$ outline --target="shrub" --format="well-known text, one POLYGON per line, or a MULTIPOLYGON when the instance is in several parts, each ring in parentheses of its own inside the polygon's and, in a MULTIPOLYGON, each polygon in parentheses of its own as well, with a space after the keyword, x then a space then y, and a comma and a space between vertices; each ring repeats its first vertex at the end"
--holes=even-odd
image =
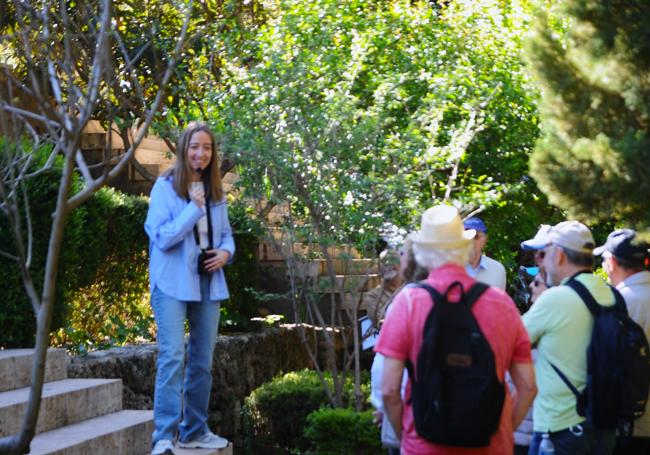
POLYGON ((304 431, 304 435, 314 448, 314 453, 323 455, 327 454, 338 455, 348 454, 361 455, 378 454, 382 452, 380 439, 381 435, 380 429, 373 421, 372 411, 368 410, 361 412, 357 412, 351 409, 342 409, 322 408, 309 414, 307 418, 307 425, 304 431))
MULTIPOLYGON (((17 263, 0 255, 0 294, 2 298, 0 309, 0 348, 33 347, 35 338, 35 316, 24 288, 17 263)), ((25 186, 28 197, 33 231, 32 259, 30 270, 36 290, 40 294, 42 290, 45 265, 47 255, 52 216, 56 203, 60 174, 59 169, 52 169, 36 177, 25 180, 25 186)), ((79 210, 69 214, 59 262, 59 285, 56 290, 53 318, 51 327, 55 328, 63 326, 65 314, 65 297, 69 290, 77 284, 77 276, 72 270, 78 261, 81 253, 76 246, 83 221, 83 212, 79 210)), ((2 250, 14 254, 14 240, 9 228, 8 219, 3 216, 0 220, 0 243, 2 250)))
POLYGON ((145 198, 126 195, 110 188, 103 188, 80 209, 84 215, 83 225, 76 237, 79 241, 75 246, 85 253, 60 282, 62 286, 68 286, 76 280, 71 275, 75 275, 78 286, 68 292, 66 326, 53 333, 54 344, 63 345, 77 352, 83 352, 89 349, 104 348, 135 341, 151 339, 153 334, 153 319, 148 302, 148 239, 143 229, 144 222, 149 205, 145 198))
POLYGON ((229 209, 229 215, 236 248, 234 261, 224 269, 231 298, 222 303, 222 313, 220 321, 221 327, 227 330, 252 330, 256 326, 250 322, 251 317, 257 316, 258 302, 252 289, 256 287, 258 280, 258 263, 257 259, 258 237, 259 228, 251 219, 244 204, 231 201, 229 209))
MULTIPOLYGON (((294 451, 303 452, 309 447, 309 442, 303 435, 308 415, 328 403, 326 394, 316 372, 308 370, 293 372, 277 377, 254 390, 245 401, 243 409, 245 439, 249 450, 253 453, 285 453, 294 451)), ((354 386, 350 377, 345 385, 344 395, 346 404, 354 401, 354 386)), ((362 387, 366 403, 369 391, 367 385, 362 387)), ((332 385, 331 376, 327 375, 326 379, 330 388, 332 385)), ((369 381, 363 381, 365 385, 369 381)))

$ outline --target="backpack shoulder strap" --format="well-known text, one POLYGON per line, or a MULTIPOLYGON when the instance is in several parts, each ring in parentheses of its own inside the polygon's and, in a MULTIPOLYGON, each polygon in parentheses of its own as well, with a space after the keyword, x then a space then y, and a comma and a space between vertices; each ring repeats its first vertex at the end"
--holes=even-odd
MULTIPOLYGON (((595 300, 587 288, 580 282, 574 278, 570 278, 565 284, 574 290, 585 304, 590 312, 595 317, 602 311, 600 305, 595 300)), ((553 369, 561 379, 573 393, 578 401, 581 399, 581 392, 572 384, 568 378, 556 365, 549 361, 549 363, 553 369)))
POLYGON ((428 284, 424 282, 417 282, 419 283, 414 283, 407 286, 410 288, 420 288, 424 289, 428 292, 431 297, 431 298, 434 303, 441 300, 443 296, 434 288, 428 284))
POLYGON ((483 293, 489 289, 489 286, 485 284, 480 282, 476 282, 467 292, 464 297, 464 304, 468 306, 470 309, 483 293))
POLYGON ((610 285, 610 287, 615 297, 615 307, 618 312, 626 314, 624 315, 629 315, 628 313, 627 306, 625 303, 624 297, 622 295, 615 287, 610 285))
POLYGON ((575 396, 577 400, 581 400, 581 394, 578 390, 570 381, 567 377, 556 365, 549 361, 549 363, 554 370, 575 396))
POLYGON ((595 300, 592 295, 586 287, 579 281, 571 277, 566 283, 566 285, 573 289, 579 296, 583 301, 589 310, 591 314, 595 317, 602 311, 601 306, 595 300))
MULTIPOLYGON (((569 279, 566 284, 566 285, 572 288, 580 297, 586 305, 591 313, 594 317, 600 314, 605 307, 597 303, 592 294, 583 284, 574 278, 569 279)), ((608 285, 614 295, 615 299, 614 309, 618 312, 627 315, 627 308, 624 299, 618 290, 612 286, 608 285)))
MULTIPOLYGON (((572 278, 567 281, 566 285, 572 288, 580 297, 588 308, 591 314, 595 317, 602 313, 604 307, 596 302, 594 298, 587 288, 580 282, 574 278, 572 278)), ((551 366, 558 375, 576 397, 579 404, 582 395, 574 385, 570 381, 564 373, 555 365, 551 362, 549 362, 551 366)), ((615 297, 615 311, 622 312, 627 315, 627 309, 623 298, 619 291, 613 287, 609 286, 615 297)))
MULTIPOLYGON (((429 313, 426 320, 425 325, 430 324, 430 320, 434 319, 434 313, 435 303, 445 300, 443 296, 438 291, 428 284, 421 281, 422 282, 412 283, 406 286, 409 288, 421 288, 427 291, 432 299, 433 305, 432 309, 429 313)), ((410 359, 407 359, 405 363, 408 373, 410 380, 414 383, 416 382, 416 378, 414 372, 414 366, 410 359)))

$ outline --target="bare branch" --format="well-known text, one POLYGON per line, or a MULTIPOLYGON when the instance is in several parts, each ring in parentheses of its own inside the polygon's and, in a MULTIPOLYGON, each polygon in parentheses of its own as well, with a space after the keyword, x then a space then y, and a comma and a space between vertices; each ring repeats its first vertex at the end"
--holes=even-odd
POLYGON ((85 161, 83 154, 80 150, 76 150, 74 153, 76 161, 77 167, 80 171, 85 181, 87 186, 91 186, 93 184, 94 180, 85 161))
POLYGON ((112 11, 112 4, 110 0, 103 0, 102 5, 102 17, 100 23, 100 27, 99 36, 95 48, 92 66, 92 74, 89 84, 87 96, 82 100, 86 103, 80 106, 81 113, 79 117, 79 122, 80 128, 84 127, 90 119, 98 100, 99 89, 102 79, 102 74, 106 66, 106 61, 110 53, 109 45, 112 11))
POLYGON ((144 53, 152 44, 148 43, 145 44, 132 59, 130 57, 122 39, 119 33, 115 32, 113 35, 121 52, 126 64, 125 70, 129 76, 131 83, 135 88, 137 94, 140 99, 145 99, 144 92, 136 73, 134 71, 135 65, 140 59, 144 53))
POLYGON ((143 165, 139 163, 135 156, 131 156, 130 163, 140 175, 149 181, 154 181, 157 177, 157 175, 150 173, 143 165))
POLYGON ((25 173, 25 178, 29 178, 34 177, 43 173, 52 168, 56 158, 59 153, 60 148, 58 142, 53 148, 53 149, 50 153, 46 162, 41 168, 36 171, 26 174, 25 173))
POLYGON ((23 237, 21 228, 20 215, 18 208, 18 202, 19 198, 16 189, 10 194, 7 193, 4 181, 0 178, 0 200, 4 201, 6 207, 6 211, 16 250, 16 256, 20 270, 23 284, 33 309, 36 314, 40 308, 40 301, 34 287, 32 278, 28 268, 27 258, 25 252, 23 237))
POLYGON ((0 256, 4 257, 13 261, 18 262, 20 261, 20 258, 19 258, 15 255, 0 250, 0 256))
POLYGON ((60 123, 53 120, 42 114, 37 114, 33 112, 22 109, 9 104, 4 101, 0 102, 0 108, 6 111, 37 121, 56 128, 60 127, 60 123))
POLYGON ((153 119, 162 101, 165 86, 168 84, 185 43, 193 5, 193 0, 190 0, 188 5, 180 35, 177 41, 173 52, 153 102, 150 107, 144 122, 139 128, 132 145, 115 167, 107 174, 95 180, 93 184, 86 187, 68 200, 68 210, 72 210, 90 197, 99 188, 120 174, 133 155, 138 146, 144 138, 153 119))
POLYGON ((20 182, 23 198, 25 215, 25 221, 27 228, 27 254, 23 261, 27 270, 31 267, 32 256, 33 246, 33 230, 29 198, 24 178, 20 182))
MULTIPOLYGON (((53 60, 50 58, 47 59, 47 65, 48 75, 55 99, 58 105, 63 105, 63 100, 61 87, 56 72, 53 60)), ((47 2, 44 2, 42 6, 43 29, 41 39, 48 42, 51 40, 50 32, 48 8, 49 6, 47 2)), ((63 40, 67 42, 67 39, 63 40)))

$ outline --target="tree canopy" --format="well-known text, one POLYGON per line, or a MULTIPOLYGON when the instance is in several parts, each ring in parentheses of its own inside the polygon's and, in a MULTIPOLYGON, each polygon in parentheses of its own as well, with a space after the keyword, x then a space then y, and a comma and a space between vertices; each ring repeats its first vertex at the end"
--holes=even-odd
POLYGON ((208 96, 215 108, 212 118, 222 134, 225 153, 238 157, 244 190, 249 197, 290 203, 295 216, 310 233, 318 223, 322 235, 331 236, 333 241, 372 242, 388 220, 402 228, 415 226, 422 209, 442 201, 456 204, 465 212, 519 202, 522 216, 534 224, 540 219, 535 207, 544 205, 532 182, 526 179, 528 154, 537 135, 535 99, 520 58, 520 36, 531 18, 519 2, 509 2, 506 8, 499 1, 453 2, 442 9, 432 8, 429 2, 383 1, 284 0, 276 15, 260 28, 245 48, 226 54, 222 84, 208 96))
POLYGON ((552 202, 575 216, 587 221, 615 220, 642 228, 650 226, 650 212, 646 201, 650 192, 650 71, 650 3, 643 0, 622 1, 572 0, 563 2, 558 14, 541 14, 530 43, 530 60, 542 91, 541 105, 542 133, 531 159, 531 173, 552 202))

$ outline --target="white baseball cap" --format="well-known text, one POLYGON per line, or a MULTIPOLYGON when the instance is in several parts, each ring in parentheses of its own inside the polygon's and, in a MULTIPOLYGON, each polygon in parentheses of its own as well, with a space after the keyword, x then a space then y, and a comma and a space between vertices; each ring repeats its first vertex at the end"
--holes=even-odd
POLYGON ((592 254, 595 244, 593 236, 589 228, 583 224, 574 220, 569 221, 564 221, 546 229, 546 231, 541 233, 542 229, 536 234, 535 238, 522 242, 522 248, 527 249, 540 249, 544 248, 550 244, 555 244, 573 251, 581 253, 592 254))

